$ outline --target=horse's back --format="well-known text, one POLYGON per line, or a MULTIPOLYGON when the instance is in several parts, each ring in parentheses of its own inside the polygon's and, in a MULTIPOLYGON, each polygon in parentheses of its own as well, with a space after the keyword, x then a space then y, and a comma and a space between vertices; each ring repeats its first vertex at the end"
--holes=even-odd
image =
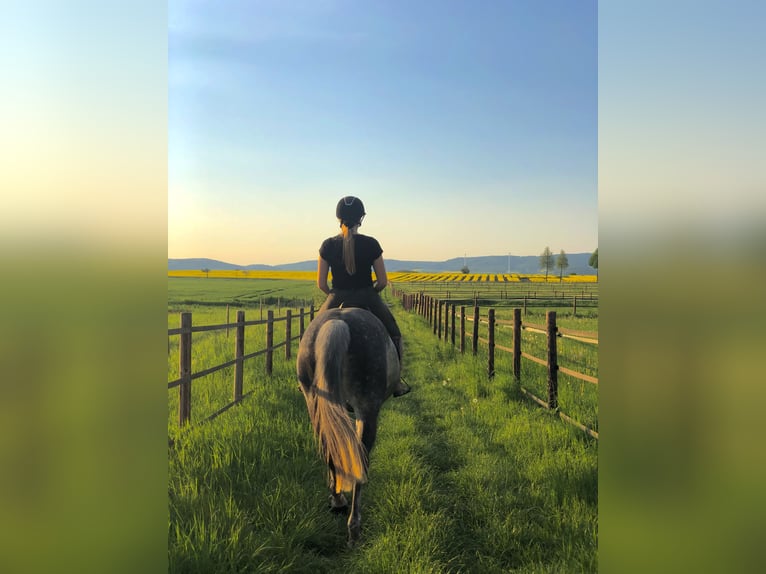
MULTIPOLYGON (((312 383, 317 362, 317 340, 324 325, 329 321, 339 320, 344 322, 348 327, 350 338, 346 360, 346 375, 343 379, 342 394, 349 403, 382 404, 386 397, 389 384, 392 358, 396 360, 395 349, 392 357, 391 352, 393 345, 383 323, 371 312, 358 308, 338 308, 326 310, 318 314, 308 327, 300 343, 297 363, 298 377, 304 388, 309 388, 312 383)), ((396 365, 397 378, 398 380, 398 365, 396 365)))

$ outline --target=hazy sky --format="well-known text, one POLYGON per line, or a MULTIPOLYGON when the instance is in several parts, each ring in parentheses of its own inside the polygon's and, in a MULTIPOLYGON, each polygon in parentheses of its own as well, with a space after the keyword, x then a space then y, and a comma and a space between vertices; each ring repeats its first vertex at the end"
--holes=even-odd
POLYGON ((185 2, 169 1, 168 132, 169 159, 168 257, 209 257, 243 265, 255 263, 277 264, 315 258, 321 241, 339 230, 333 211, 340 196, 357 195, 363 200, 368 214, 360 231, 379 238, 386 258, 432 260, 481 255, 537 255, 548 245, 553 251, 590 252, 598 246, 597 147, 597 2, 563 0, 482 2, 430 0, 374 2, 345 0, 185 2))

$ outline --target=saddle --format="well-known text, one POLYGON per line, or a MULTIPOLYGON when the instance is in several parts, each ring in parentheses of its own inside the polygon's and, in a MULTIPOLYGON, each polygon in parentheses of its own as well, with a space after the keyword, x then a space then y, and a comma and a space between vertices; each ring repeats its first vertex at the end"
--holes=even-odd
POLYGON ((345 303, 347 302, 343 302, 337 307, 340 309, 357 308, 365 310, 369 312, 372 312, 372 310, 368 305, 350 304, 345 303))

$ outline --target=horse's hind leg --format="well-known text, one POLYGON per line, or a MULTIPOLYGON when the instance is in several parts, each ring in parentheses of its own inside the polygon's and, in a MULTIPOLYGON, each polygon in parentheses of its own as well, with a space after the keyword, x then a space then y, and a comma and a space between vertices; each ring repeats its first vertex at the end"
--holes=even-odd
MULTIPOLYGON (((348 522, 348 531, 349 535, 348 542, 349 547, 354 546, 359 540, 361 536, 361 497, 362 485, 359 483, 355 483, 353 490, 351 506, 348 522)), ((372 417, 366 421, 360 417, 356 421, 356 431, 366 449, 368 456, 375 441, 377 430, 377 422, 376 417, 372 417)))
POLYGON ((329 480, 328 480, 330 492, 329 501, 331 511, 336 512, 344 512, 348 507, 348 503, 344 494, 338 491, 335 470, 332 461, 330 461, 329 466, 329 480))
POLYGON ((352 547, 358 542, 361 537, 361 498, 362 484, 357 482, 354 486, 353 490, 351 508, 348 521, 348 546, 352 547))
MULTIPOLYGON (((351 510, 348 519, 348 546, 353 547, 359 540, 361 536, 361 483, 355 482, 353 488, 352 495, 351 510)), ((356 432, 360 439, 364 436, 365 424, 361 418, 356 419, 356 432)))

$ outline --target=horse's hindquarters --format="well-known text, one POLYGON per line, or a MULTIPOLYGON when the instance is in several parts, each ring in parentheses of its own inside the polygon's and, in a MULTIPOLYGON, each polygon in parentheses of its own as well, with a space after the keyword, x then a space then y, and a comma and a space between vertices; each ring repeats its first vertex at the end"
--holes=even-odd
POLYGON ((299 347, 297 370, 320 451, 330 470, 331 508, 341 508, 344 502, 343 492, 352 492, 351 510, 348 523, 349 545, 355 544, 361 536, 361 485, 367 478, 368 457, 376 439, 378 414, 381 406, 399 380, 399 363, 396 348, 381 321, 368 311, 360 309, 331 309, 318 314, 305 332, 299 347), (356 421, 351 419, 346 409, 347 404, 354 410, 356 421))

